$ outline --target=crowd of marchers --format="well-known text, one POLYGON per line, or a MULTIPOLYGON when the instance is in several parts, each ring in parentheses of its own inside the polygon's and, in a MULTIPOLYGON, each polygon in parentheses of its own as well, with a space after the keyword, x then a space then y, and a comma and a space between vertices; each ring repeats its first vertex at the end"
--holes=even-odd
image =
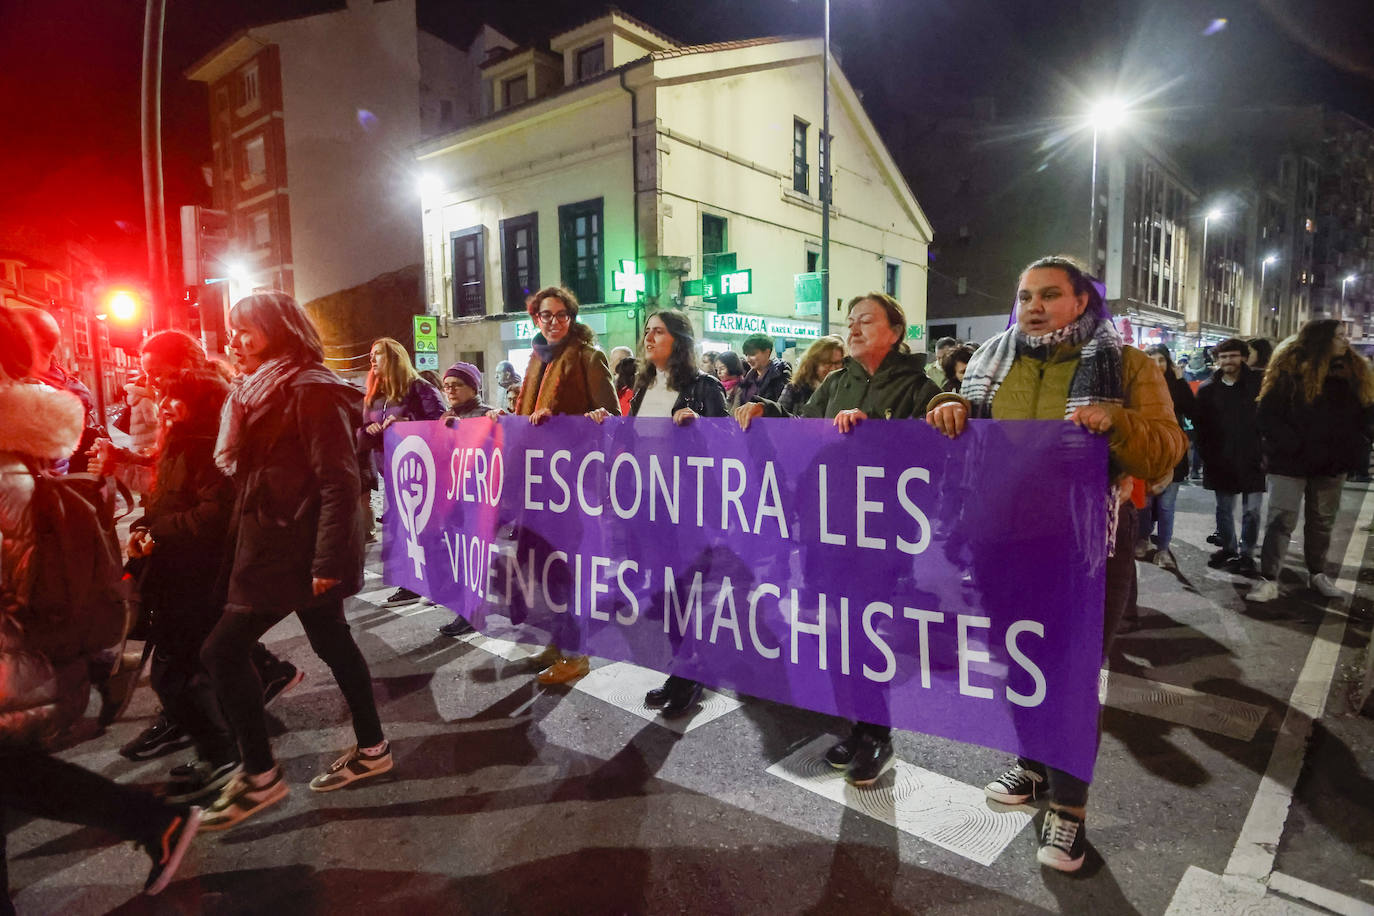
MULTIPOLYGON (((1014 318, 1007 330, 976 346, 941 339, 933 364, 908 349, 906 314, 893 297, 871 292, 848 301, 846 335, 815 340, 792 368, 762 334, 744 341, 742 353, 702 354, 689 315, 669 307, 648 315, 638 350, 602 351, 570 291, 553 286, 529 297, 533 352, 522 376, 509 362, 498 365, 486 400, 481 369, 460 361, 440 375, 417 372, 402 345, 389 338, 376 341, 362 393, 326 367, 319 334, 301 306, 282 292, 255 293, 232 307, 230 361, 212 359, 190 335, 167 330, 148 337, 120 419, 131 445, 112 444, 82 385, 55 363, 56 325, 42 310, 0 310, 0 807, 29 815, 91 825, 136 841, 149 857, 148 894, 166 887, 197 831, 226 830, 278 804, 290 791, 269 740, 264 709, 300 682, 302 672, 261 645, 266 632, 293 613, 335 679, 351 714, 356 742, 309 781, 310 791, 335 791, 401 767, 385 737, 367 664, 345 618, 345 600, 362 588, 364 552, 386 507, 384 433, 394 422, 520 416, 537 425, 556 415, 670 418, 679 427, 703 417, 733 417, 746 433, 759 418, 824 419, 843 435, 871 421, 924 422, 953 439, 975 418, 1065 420, 1106 439, 1110 457, 1110 552, 1102 607, 1104 644, 1091 650, 1099 663, 1137 602, 1137 559, 1177 569, 1171 542, 1177 490, 1198 475, 1217 500, 1212 566, 1256 578, 1247 600, 1274 600, 1300 508, 1304 510, 1305 583, 1327 598, 1339 593, 1327 553, 1345 476, 1367 472, 1374 411, 1374 377, 1336 320, 1312 320, 1257 366, 1245 340, 1218 343, 1210 377, 1188 381, 1162 345, 1142 351, 1123 342, 1097 284, 1069 259, 1050 256, 1028 266, 1019 277, 1014 318), (93 684, 100 695, 102 725, 116 718, 144 670, 161 706, 156 719, 120 751, 137 760, 190 744, 191 758, 169 771, 162 791, 149 794, 64 762, 53 753, 71 738, 93 684), (52 545, 90 543, 96 555, 112 533, 116 489, 139 505, 114 569, 139 600, 116 627, 121 639, 71 638, 71 614, 51 613, 50 584, 71 560, 52 545), (85 533, 49 525, 43 506, 81 499, 100 530, 85 533)), ((986 785, 988 798, 1006 804, 1044 801, 1037 858, 1046 867, 1074 872, 1087 851, 1087 781, 1023 757, 986 785)), ((859 788, 877 783, 893 762, 891 728, 883 722, 856 722, 825 758, 859 788)), ((704 685, 670 672, 643 702, 667 718, 687 714, 699 703, 704 685)), ((591 660, 552 644, 535 659, 539 683, 563 686, 587 674, 591 660)), ((460 637, 473 628, 457 616, 439 632, 460 637)), ((398 588, 389 606, 424 600, 398 588)))

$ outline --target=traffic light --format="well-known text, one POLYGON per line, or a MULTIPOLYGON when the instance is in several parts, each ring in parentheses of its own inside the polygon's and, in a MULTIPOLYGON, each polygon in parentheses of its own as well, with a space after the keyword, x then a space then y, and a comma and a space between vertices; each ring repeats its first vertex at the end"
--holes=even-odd
POLYGON ((126 288, 117 288, 109 291, 105 297, 103 314, 97 316, 105 322, 111 346, 121 348, 131 354, 136 354, 141 345, 148 322, 146 299, 136 291, 126 288))

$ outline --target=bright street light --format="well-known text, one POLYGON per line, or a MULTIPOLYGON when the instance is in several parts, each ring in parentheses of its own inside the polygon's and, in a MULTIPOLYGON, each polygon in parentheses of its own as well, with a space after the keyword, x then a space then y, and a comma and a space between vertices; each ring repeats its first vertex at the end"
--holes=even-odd
POLYGON ((1092 131, 1092 159, 1090 189, 1091 198, 1090 205, 1089 242, 1087 264, 1090 273, 1096 273, 1097 229, 1096 231, 1098 142, 1100 133, 1120 127, 1127 119, 1129 112, 1127 105, 1117 98, 1106 97, 1093 104, 1088 115, 1092 131))
POLYGON ((438 195, 443 191, 443 184, 437 175, 427 172, 420 175, 417 180, 417 188, 422 200, 428 199, 438 195))
POLYGON ((130 322, 137 316, 139 307, 138 300, 128 291, 116 291, 110 298, 108 302, 108 314, 121 322, 130 322))
POLYGON ((1357 274, 1351 273, 1342 279, 1341 296, 1341 305, 1343 310, 1345 302, 1347 286, 1357 278, 1357 274))

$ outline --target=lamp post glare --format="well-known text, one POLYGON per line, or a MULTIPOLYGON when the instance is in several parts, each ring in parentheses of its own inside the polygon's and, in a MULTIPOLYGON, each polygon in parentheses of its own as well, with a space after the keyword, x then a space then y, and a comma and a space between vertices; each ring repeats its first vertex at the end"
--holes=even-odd
MULTIPOLYGON (((1259 289, 1259 303, 1261 310, 1265 302, 1265 278, 1268 266, 1277 262, 1278 259, 1276 255, 1271 254, 1262 259, 1261 266, 1261 275, 1259 289)), ((1278 306, 1274 306, 1270 311, 1276 311, 1278 306)), ((1277 323, 1277 319, 1275 316, 1274 320, 1275 326, 1277 323)), ((1258 323, 1258 316, 1256 320, 1258 323)))
POLYGON ((1088 206, 1088 272, 1095 273, 1098 269, 1098 199, 1098 137, 1099 133, 1118 128, 1127 121, 1128 109, 1120 99, 1101 99, 1088 110, 1088 121, 1092 126, 1092 178, 1090 191, 1093 199, 1088 206))

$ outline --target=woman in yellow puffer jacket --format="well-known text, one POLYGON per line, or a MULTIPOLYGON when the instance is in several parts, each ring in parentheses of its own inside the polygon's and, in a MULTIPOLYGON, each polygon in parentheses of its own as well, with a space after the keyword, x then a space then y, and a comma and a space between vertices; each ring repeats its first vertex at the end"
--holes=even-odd
MULTIPOLYGON (((1054 256, 1035 261, 1021 274, 1017 294, 1016 324, 978 349, 967 367, 960 393, 941 393, 930 402, 926 421, 952 439, 962 433, 969 418, 1066 420, 1108 439, 1115 512, 1113 550, 1107 561, 1102 654, 1104 660, 1119 620, 1132 602, 1135 590, 1134 547, 1137 510, 1129 501, 1134 477, 1148 484, 1169 475, 1186 450, 1187 440, 1176 420, 1168 387, 1158 367, 1141 351, 1123 344, 1097 287, 1074 261, 1054 256)), ((1045 794, 1051 804, 1043 823, 1037 857, 1042 864, 1060 871, 1077 871, 1084 859, 1088 782, 1023 757, 1015 765, 984 788, 990 799, 1018 805, 1045 794)))

